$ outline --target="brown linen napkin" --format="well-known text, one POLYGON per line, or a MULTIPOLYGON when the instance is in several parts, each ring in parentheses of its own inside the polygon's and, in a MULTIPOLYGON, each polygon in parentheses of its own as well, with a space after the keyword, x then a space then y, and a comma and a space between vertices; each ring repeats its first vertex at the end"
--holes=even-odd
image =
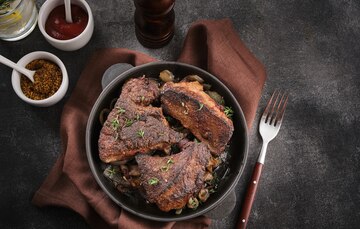
MULTIPOLYGON (((92 174, 87 161, 85 146, 85 132, 87 120, 92 107, 101 91, 101 78, 106 69, 115 63, 128 63, 135 66, 154 61, 155 59, 139 52, 119 48, 99 50, 91 57, 82 73, 70 98, 64 107, 61 120, 61 135, 63 151, 50 173, 38 191, 34 195, 32 202, 39 207, 52 205, 70 208, 82 215, 89 225, 94 228, 119 228, 123 229, 146 228, 207 228, 210 224, 210 219, 203 216, 185 221, 167 223, 155 222, 137 217, 123 210, 110 199, 106 195, 97 184, 92 174)), ((262 88, 266 77, 264 67, 248 50, 238 37, 229 19, 221 20, 205 20, 194 23, 189 30, 182 52, 178 61, 195 65, 204 69, 215 75, 228 86, 239 102, 244 112, 249 127, 251 126, 261 94, 262 88)))

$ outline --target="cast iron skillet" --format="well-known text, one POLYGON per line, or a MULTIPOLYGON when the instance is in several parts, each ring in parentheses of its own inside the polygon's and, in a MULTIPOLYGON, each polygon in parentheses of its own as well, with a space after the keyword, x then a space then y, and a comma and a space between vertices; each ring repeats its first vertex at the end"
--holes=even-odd
POLYGON ((188 219, 205 214, 220 204, 230 193, 238 182, 244 168, 246 162, 248 150, 248 137, 245 119, 242 110, 234 97, 227 87, 219 81, 216 77, 201 69, 191 65, 175 62, 155 62, 132 68, 122 73, 106 86, 99 96, 92 109, 87 123, 86 136, 86 151, 89 164, 93 174, 97 182, 104 191, 113 201, 124 209, 138 216, 149 219, 159 221, 176 221, 188 219), (205 82, 212 85, 212 90, 216 91, 224 97, 227 106, 231 106, 234 111, 233 121, 235 129, 231 140, 226 162, 219 168, 217 172, 221 179, 218 186, 217 192, 213 193, 205 203, 200 205, 196 210, 189 209, 183 210, 180 215, 176 215, 174 211, 166 212, 159 210, 155 204, 147 204, 144 199, 120 193, 102 174, 103 170, 101 164, 98 154, 98 140, 101 127, 99 120, 99 115, 102 109, 109 107, 111 100, 118 97, 125 81, 131 78, 144 76, 157 78, 160 72, 166 69, 173 72, 175 76, 181 78, 191 74, 196 74, 203 78, 205 82))

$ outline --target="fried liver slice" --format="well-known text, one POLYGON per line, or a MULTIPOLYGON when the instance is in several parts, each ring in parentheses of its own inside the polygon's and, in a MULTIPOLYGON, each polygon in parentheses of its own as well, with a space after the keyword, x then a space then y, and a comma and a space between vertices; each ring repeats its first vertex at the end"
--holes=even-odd
POLYGON ((151 203, 156 203, 160 210, 167 212, 173 209, 180 209, 184 207, 188 201, 190 197, 199 192, 204 186, 204 175, 206 170, 206 166, 211 158, 211 154, 207 146, 203 143, 187 142, 183 147, 180 153, 164 157, 152 156, 143 154, 139 154, 135 157, 140 169, 141 177, 141 185, 145 191, 145 198, 151 203))
POLYGON ((161 108, 151 106, 151 103, 158 98, 160 93, 158 83, 154 80, 144 77, 130 79, 123 85, 121 94, 114 107, 109 114, 101 130, 98 142, 99 152, 99 156, 102 161, 106 163, 125 160, 133 158, 136 153, 147 153, 152 150, 169 150, 172 144, 176 143, 185 137, 184 134, 172 130, 164 116, 161 108))
POLYGON ((181 82, 177 83, 169 82, 165 84, 162 89, 161 101, 164 112, 168 114, 181 122, 184 127, 190 130, 195 137, 207 145, 213 154, 217 155, 221 154, 224 150, 232 135, 234 130, 233 123, 224 113, 219 105, 207 94, 203 90, 203 86, 195 81, 193 82, 181 82))

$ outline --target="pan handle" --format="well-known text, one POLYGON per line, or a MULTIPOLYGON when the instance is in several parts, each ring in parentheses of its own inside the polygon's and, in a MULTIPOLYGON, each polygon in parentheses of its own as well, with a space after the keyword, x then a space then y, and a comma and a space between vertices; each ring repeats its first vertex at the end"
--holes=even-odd
POLYGON ((102 89, 103 89, 112 82, 115 78, 123 73, 128 70, 134 67, 130 64, 126 63, 118 63, 109 67, 104 73, 101 81, 102 89))

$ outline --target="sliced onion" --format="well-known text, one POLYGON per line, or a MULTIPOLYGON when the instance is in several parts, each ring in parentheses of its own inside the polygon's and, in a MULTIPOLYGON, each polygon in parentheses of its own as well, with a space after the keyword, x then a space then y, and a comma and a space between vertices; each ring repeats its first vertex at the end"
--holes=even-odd
POLYGON ((209 182, 213 180, 214 177, 213 176, 210 172, 206 172, 204 176, 204 180, 205 182, 209 182))
POLYGON ((160 72, 159 77, 163 82, 173 82, 175 77, 174 77, 173 73, 168 70, 164 70, 160 72))
POLYGON ((198 199, 194 197, 190 197, 190 198, 187 203, 187 207, 191 209, 196 209, 198 207, 199 203, 198 199))
POLYGON ((201 84, 205 83, 204 82, 204 80, 200 77, 197 75, 189 75, 185 77, 180 81, 191 82, 196 81, 200 83, 201 84))
POLYGON ((210 195, 209 190, 207 189, 201 189, 198 195, 198 199, 199 197, 200 201, 205 202, 208 198, 210 195))

